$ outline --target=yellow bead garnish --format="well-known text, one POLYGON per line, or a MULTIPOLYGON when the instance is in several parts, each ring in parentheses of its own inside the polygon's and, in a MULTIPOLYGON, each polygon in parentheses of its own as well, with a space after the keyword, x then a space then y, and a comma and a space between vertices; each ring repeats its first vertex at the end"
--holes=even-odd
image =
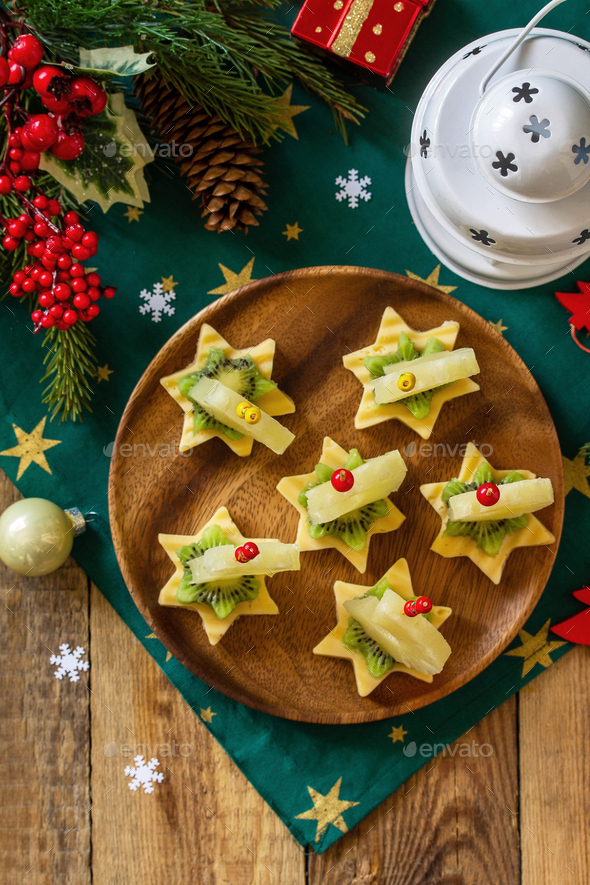
POLYGON ((409 391, 413 389, 416 383, 416 378, 414 374, 409 372, 405 372, 400 375, 397 382, 399 390, 405 391, 409 391))
POLYGON ((250 403, 244 401, 237 406, 236 412, 239 417, 243 419, 245 416, 246 410, 252 408, 250 403))
POLYGON ((244 416, 246 423, 253 425, 258 423, 261 419, 261 411, 257 407, 251 406, 245 411, 244 416))

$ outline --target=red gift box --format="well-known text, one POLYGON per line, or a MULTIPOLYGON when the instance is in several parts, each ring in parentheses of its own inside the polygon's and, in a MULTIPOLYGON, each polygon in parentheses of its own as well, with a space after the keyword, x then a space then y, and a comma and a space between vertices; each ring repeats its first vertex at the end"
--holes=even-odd
POLYGON ((399 0, 393 3, 389 0, 305 0, 292 29, 292 34, 341 58, 346 59, 391 81, 419 25, 433 6, 434 0, 399 0))

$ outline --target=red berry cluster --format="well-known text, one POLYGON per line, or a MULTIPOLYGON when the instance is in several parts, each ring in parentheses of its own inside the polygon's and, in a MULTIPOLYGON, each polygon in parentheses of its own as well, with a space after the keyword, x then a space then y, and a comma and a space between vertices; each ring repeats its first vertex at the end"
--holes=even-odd
POLYGON ((10 250, 16 249, 21 239, 28 243, 27 252, 36 261, 15 272, 9 291, 16 298, 37 293, 40 308, 32 312, 36 332, 43 328, 48 329, 55 325, 61 330, 66 330, 80 319, 88 323, 101 312, 97 302, 101 296, 109 299, 115 296, 116 287, 102 286, 100 276, 95 272, 87 272, 81 263, 96 254, 99 237, 94 231, 85 231, 76 212, 68 211, 62 216, 62 208, 59 202, 40 194, 33 199, 31 214, 23 214, 6 222, 8 232, 3 241, 4 247, 10 250), (62 223, 61 229, 55 222, 62 223))
POLYGON ((103 88, 89 77, 71 76, 65 69, 50 65, 40 65, 44 51, 39 40, 31 34, 23 34, 17 38, 8 52, 8 58, 0 56, 0 86, 19 91, 33 86, 49 113, 30 115, 23 127, 14 133, 13 143, 9 145, 10 169, 14 176, 23 171, 33 171, 39 167, 39 154, 49 149, 58 159, 73 160, 82 153, 84 146, 84 117, 100 113, 106 107, 107 95, 103 88))
POLYGON ((257 557, 260 552, 258 547, 254 542, 248 541, 243 546, 238 546, 235 550, 235 559, 240 562, 245 563, 257 557))

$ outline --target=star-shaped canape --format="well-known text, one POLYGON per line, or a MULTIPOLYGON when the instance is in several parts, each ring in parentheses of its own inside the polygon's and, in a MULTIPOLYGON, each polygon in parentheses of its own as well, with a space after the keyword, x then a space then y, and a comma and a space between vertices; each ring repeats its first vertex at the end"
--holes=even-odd
MULTIPOLYGON (((253 347, 235 350, 215 329, 205 323, 201 326, 195 360, 188 366, 170 375, 160 379, 161 384, 184 411, 184 423, 179 447, 181 452, 186 452, 191 448, 216 437, 222 439, 237 455, 246 456, 251 454, 253 439, 247 436, 234 440, 217 430, 195 431, 193 421, 193 406, 189 399, 181 394, 178 388, 178 381, 187 375, 198 371, 205 365, 210 348, 217 348, 223 351, 228 359, 236 359, 250 355, 263 377, 271 380, 275 350, 275 341, 269 338, 253 347)), ((272 417, 293 413, 296 409, 293 400, 277 388, 256 399, 256 406, 272 417)))
MULTIPOLYGON (((159 534, 158 540, 177 569, 161 590, 159 596, 159 605, 177 607, 198 612, 211 645, 216 645, 237 618, 242 615, 271 615, 278 614, 278 607, 271 598, 266 587, 264 575, 253 575, 261 582, 257 599, 239 602, 227 617, 221 620, 217 618, 212 608, 204 603, 190 603, 184 604, 177 601, 176 594, 183 576, 183 567, 175 552, 184 546, 198 542, 207 528, 214 525, 219 526, 227 538, 238 547, 247 540, 241 533, 233 521, 226 507, 221 507, 203 527, 194 535, 177 535, 159 534)), ((257 542, 277 539, 247 539, 257 542)))
MULTIPOLYGON (((307 526, 308 514, 306 508, 299 503, 298 498, 309 482, 317 482, 317 474, 313 471, 306 474, 285 477, 277 484, 277 489, 296 509, 300 516, 296 541, 301 551, 312 551, 333 548, 341 552, 362 575, 366 570, 370 542, 373 535, 397 530, 406 518, 390 500, 386 499, 389 509, 387 515, 376 519, 367 533, 367 541, 363 550, 355 550, 339 538, 329 535, 316 539, 310 536, 307 526)), ((318 461, 335 470, 343 466, 350 454, 329 437, 324 437, 322 451, 318 461)))
MULTIPOLYGON (((337 624, 330 632, 313 650, 313 654, 347 659, 352 662, 358 692, 360 696, 365 697, 390 675, 396 672, 405 673, 425 682, 431 683, 434 676, 421 673, 400 663, 396 662, 390 670, 379 679, 371 675, 361 654, 350 650, 343 645, 342 640, 347 629, 350 616, 344 606, 344 602, 363 596, 371 587, 336 581, 334 585, 337 624)), ((395 562, 383 576, 394 591, 405 599, 410 599, 416 595, 413 590, 407 559, 401 558, 395 562)), ((430 621, 437 630, 452 613, 451 608, 437 605, 432 608, 430 621)))
MULTIPOLYGON (((467 536, 445 537, 444 533, 448 517, 448 510, 442 499, 443 490, 452 477, 448 480, 422 485, 419 490, 440 516, 442 522, 441 529, 430 549, 446 558, 465 556, 471 559, 494 584, 499 584, 508 555, 517 548, 552 544, 556 538, 533 514, 528 514, 528 522, 526 526, 517 530, 514 534, 505 536, 498 552, 495 556, 490 556, 477 546, 476 541, 467 536)), ((479 452, 473 443, 468 443, 458 478, 462 482, 470 482, 479 466, 484 463, 488 465, 496 483, 513 471, 509 470, 495 470, 479 452)), ((519 473, 526 479, 534 479, 537 475, 529 471, 518 469, 519 473)))
POLYGON ((453 350, 460 326, 457 321, 448 321, 439 326, 424 332, 417 331, 408 326, 398 313, 392 307, 387 307, 384 311, 375 343, 343 356, 343 365, 354 374, 363 386, 363 393, 355 419, 355 428, 364 429, 391 419, 397 419, 419 433, 422 438, 426 439, 430 437, 437 418, 444 403, 465 394, 480 390, 479 386, 470 378, 460 380, 436 392, 432 399, 428 416, 422 419, 417 419, 404 404, 403 400, 377 406, 371 382, 371 374, 364 364, 365 358, 369 356, 382 356, 396 351, 400 335, 403 331, 413 342, 418 350, 422 350, 431 336, 439 339, 445 346, 445 350, 453 350))

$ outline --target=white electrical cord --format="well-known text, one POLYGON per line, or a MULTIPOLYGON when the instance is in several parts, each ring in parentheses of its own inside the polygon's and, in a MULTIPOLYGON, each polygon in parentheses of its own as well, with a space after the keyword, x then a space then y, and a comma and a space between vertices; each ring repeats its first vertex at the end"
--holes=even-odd
POLYGON ((480 96, 483 96, 490 80, 501 67, 509 57, 522 43, 538 23, 552 10, 566 0, 552 0, 547 5, 542 8, 521 32, 500 58, 488 72, 482 80, 479 88, 480 96))

